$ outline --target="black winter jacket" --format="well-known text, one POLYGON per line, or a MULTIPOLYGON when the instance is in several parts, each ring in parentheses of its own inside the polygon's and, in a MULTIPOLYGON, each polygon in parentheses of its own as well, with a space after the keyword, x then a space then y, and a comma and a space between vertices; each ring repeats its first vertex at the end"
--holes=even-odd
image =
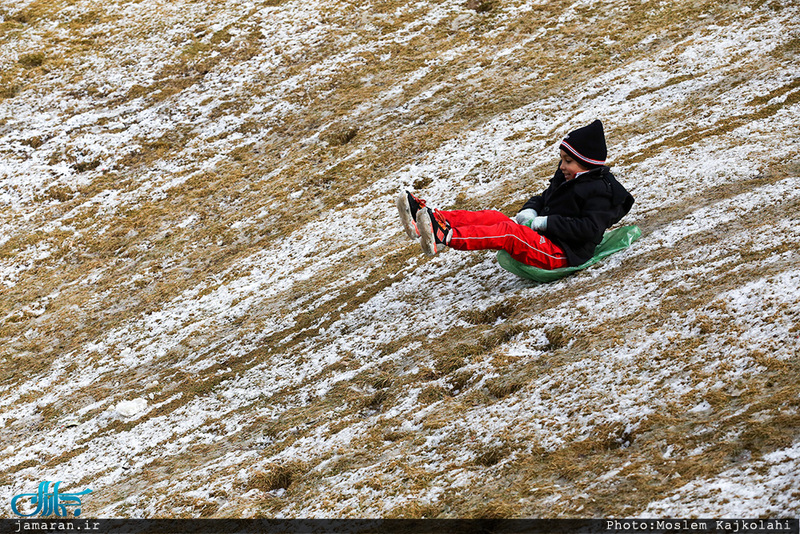
POLYGON ((632 195, 619 183, 607 167, 603 166, 582 174, 567 182, 561 170, 557 170, 548 187, 542 194, 531 197, 524 205, 522 209, 532 208, 541 216, 547 216, 547 229, 541 233, 565 250, 570 266, 580 265, 591 258, 606 229, 617 223, 621 218, 629 212, 634 202, 632 195))

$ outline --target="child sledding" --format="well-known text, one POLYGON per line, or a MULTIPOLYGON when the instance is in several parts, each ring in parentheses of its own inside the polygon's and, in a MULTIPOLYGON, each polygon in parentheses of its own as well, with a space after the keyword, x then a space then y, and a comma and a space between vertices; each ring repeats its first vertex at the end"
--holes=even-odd
POLYGON ((400 193, 396 201, 402 224, 409 237, 418 239, 425 254, 434 255, 444 246, 459 250, 500 250, 524 266, 549 271, 582 266, 591 260, 606 231, 630 211, 634 200, 605 165, 607 150, 602 123, 597 120, 568 134, 560 144, 560 164, 547 188, 527 201, 513 219, 496 210, 432 210, 424 200, 407 191, 400 193))

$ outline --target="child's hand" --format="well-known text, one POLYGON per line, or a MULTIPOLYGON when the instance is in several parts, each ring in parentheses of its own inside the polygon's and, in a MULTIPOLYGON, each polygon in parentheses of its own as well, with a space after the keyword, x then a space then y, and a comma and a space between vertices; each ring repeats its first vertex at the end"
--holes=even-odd
POLYGON ((529 226, 530 221, 537 217, 537 213, 533 208, 529 208, 519 212, 516 216, 515 219, 518 224, 529 226))
POLYGON ((537 216, 531 221, 530 226, 532 229, 538 232, 543 232, 547 230, 547 226, 548 216, 537 216))

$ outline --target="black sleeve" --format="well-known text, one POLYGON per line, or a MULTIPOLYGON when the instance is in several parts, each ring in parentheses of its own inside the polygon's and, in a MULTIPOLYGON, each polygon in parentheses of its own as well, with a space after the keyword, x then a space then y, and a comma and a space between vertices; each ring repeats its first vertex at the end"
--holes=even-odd
POLYGON ((522 211, 526 209, 534 209, 539 215, 543 215, 542 211, 545 205, 546 199, 550 197, 557 186, 556 184, 563 182, 563 173, 557 168, 554 175, 543 192, 538 195, 532 196, 523 206, 519 211, 522 211))
POLYGON ((549 215, 547 221, 547 229, 544 234, 555 239, 571 242, 581 241, 596 242, 610 225, 613 212, 609 198, 604 196, 592 196, 585 200, 581 215, 576 217, 557 215, 549 215))
POLYGON ((552 181, 547 185, 548 186, 541 194, 532 196, 523 206, 519 211, 522 211, 526 209, 534 209, 539 215, 543 215, 542 211, 544 207, 545 203, 545 199, 549 198, 551 194, 551 190, 555 187, 552 181))
POLYGON ((526 209, 534 209, 537 213, 541 212, 543 205, 543 195, 537 195, 530 198, 523 206, 519 211, 522 211, 526 209))

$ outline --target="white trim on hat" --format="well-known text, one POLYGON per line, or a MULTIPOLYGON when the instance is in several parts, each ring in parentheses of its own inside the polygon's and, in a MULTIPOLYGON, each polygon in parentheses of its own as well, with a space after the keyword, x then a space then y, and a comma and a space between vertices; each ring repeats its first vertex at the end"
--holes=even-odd
POLYGON ((574 155, 578 158, 588 163, 595 165, 604 165, 606 160, 596 160, 586 157, 581 154, 570 145, 565 141, 567 140, 562 140, 561 145, 563 145, 574 155))

